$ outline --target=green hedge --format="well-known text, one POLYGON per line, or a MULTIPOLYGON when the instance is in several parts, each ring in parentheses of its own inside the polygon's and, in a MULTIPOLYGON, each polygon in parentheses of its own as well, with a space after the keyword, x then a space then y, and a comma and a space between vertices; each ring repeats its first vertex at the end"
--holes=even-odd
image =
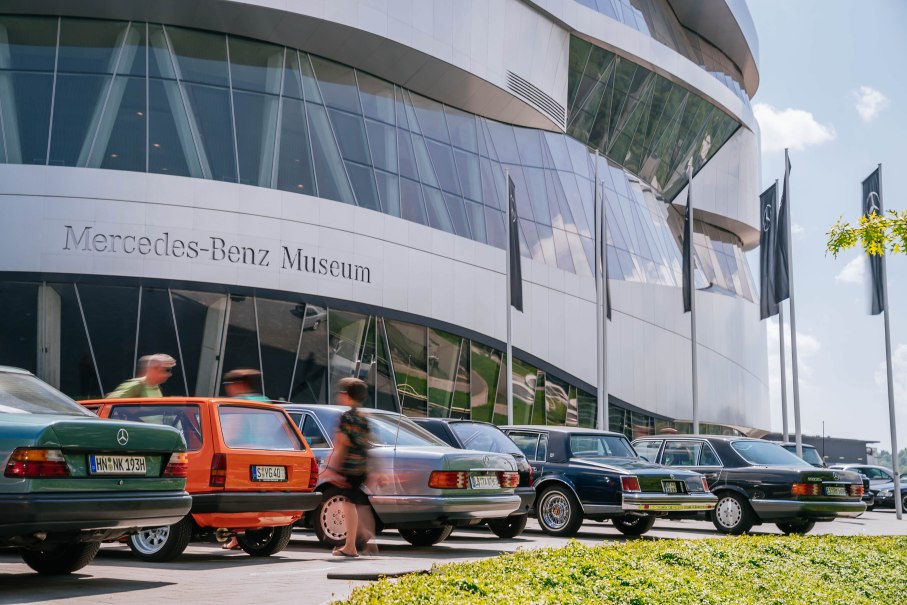
POLYGON ((907 537, 773 536, 745 536, 732 538, 692 540, 635 540, 631 542, 588 547, 573 540, 561 549, 529 550, 475 562, 436 566, 431 574, 412 575, 357 588, 343 604, 382 604, 561 604, 616 603, 634 605, 694 603, 715 604, 907 604, 907 537))

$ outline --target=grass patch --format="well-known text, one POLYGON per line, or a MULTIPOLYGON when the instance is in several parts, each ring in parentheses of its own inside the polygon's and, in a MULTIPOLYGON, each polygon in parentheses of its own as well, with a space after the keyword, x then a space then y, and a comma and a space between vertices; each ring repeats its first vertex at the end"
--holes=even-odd
POLYGON ((435 566, 432 574, 412 575, 357 588, 347 600, 339 602, 350 605, 377 604, 564 604, 615 603, 631 605, 722 604, 900 604, 907 603, 907 537, 777 536, 746 536, 731 538, 695 540, 643 540, 589 547, 574 541, 559 549, 528 550, 476 562, 435 566))

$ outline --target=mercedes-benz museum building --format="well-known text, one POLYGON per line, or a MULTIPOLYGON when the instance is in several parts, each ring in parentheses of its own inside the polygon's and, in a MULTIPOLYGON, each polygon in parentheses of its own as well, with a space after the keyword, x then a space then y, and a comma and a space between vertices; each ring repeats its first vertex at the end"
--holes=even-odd
POLYGON ((222 375, 233 368, 259 368, 267 397, 300 402, 329 402, 337 379, 353 375, 369 382, 372 405, 415 415, 467 417, 500 423, 506 421, 506 170, 515 183, 525 310, 513 314, 513 421, 588 426, 597 424, 595 189, 602 182, 607 220, 607 265, 613 312, 608 328, 609 427, 633 435, 689 427, 692 416, 690 315, 682 312, 680 244, 689 164, 693 166, 700 412, 703 431, 768 428, 767 353, 747 251, 758 245, 759 134, 750 104, 759 82, 757 36, 743 0, 0 0, 0 364, 24 367, 75 398, 101 396, 132 375, 142 354, 167 353, 178 361, 163 390, 166 395, 219 395, 222 375))

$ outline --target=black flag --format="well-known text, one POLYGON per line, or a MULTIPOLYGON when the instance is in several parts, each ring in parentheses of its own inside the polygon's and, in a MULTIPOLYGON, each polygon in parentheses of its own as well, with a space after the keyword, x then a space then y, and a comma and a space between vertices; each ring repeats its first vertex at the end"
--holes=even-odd
POLYGON ((761 221, 760 250, 760 315, 762 320, 778 314, 779 306, 775 299, 775 263, 777 228, 776 214, 777 192, 777 182, 760 195, 761 221))
MULTIPOLYGON (((862 193, 863 199, 862 203, 863 215, 868 216, 874 213, 882 215, 883 209, 881 194, 881 175, 879 167, 862 182, 862 193)), ((885 285, 882 273, 882 267, 883 255, 868 255, 869 266, 871 275, 871 314, 876 315, 884 311, 884 291, 885 285)))
POLYGON ((511 305, 519 311, 523 311, 522 281, 521 272, 521 256, 520 252, 518 218, 515 196, 515 186, 513 180, 508 175, 509 207, 509 245, 510 289, 511 305))
POLYGON ((694 278, 692 274, 693 242, 693 226, 691 218, 692 212, 692 199, 691 195, 692 187, 692 182, 691 173, 688 169, 688 188, 687 207, 684 222, 684 231, 682 245, 682 258, 683 268, 682 279, 684 312, 690 312, 692 308, 692 300, 694 283, 693 282, 694 278))
POLYGON ((777 303, 790 298, 790 267, 789 263, 790 247, 789 235, 790 231, 790 204, 789 177, 791 165, 785 149, 785 170, 782 193, 775 234, 774 273, 774 302, 777 303))

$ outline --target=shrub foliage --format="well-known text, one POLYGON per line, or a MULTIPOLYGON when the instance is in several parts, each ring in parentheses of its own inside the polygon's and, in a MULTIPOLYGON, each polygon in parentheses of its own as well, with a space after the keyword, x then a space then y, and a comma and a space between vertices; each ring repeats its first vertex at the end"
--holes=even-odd
POLYGON ((631 605, 722 604, 818 604, 835 603, 864 604, 907 603, 907 537, 775 536, 743 536, 731 538, 678 541, 641 539, 625 543, 587 547, 573 540, 561 549, 527 550, 481 561, 435 566, 430 574, 411 575, 395 580, 387 579, 356 589, 344 605, 422 604, 455 605, 478 604, 569 604, 610 603, 631 605))

